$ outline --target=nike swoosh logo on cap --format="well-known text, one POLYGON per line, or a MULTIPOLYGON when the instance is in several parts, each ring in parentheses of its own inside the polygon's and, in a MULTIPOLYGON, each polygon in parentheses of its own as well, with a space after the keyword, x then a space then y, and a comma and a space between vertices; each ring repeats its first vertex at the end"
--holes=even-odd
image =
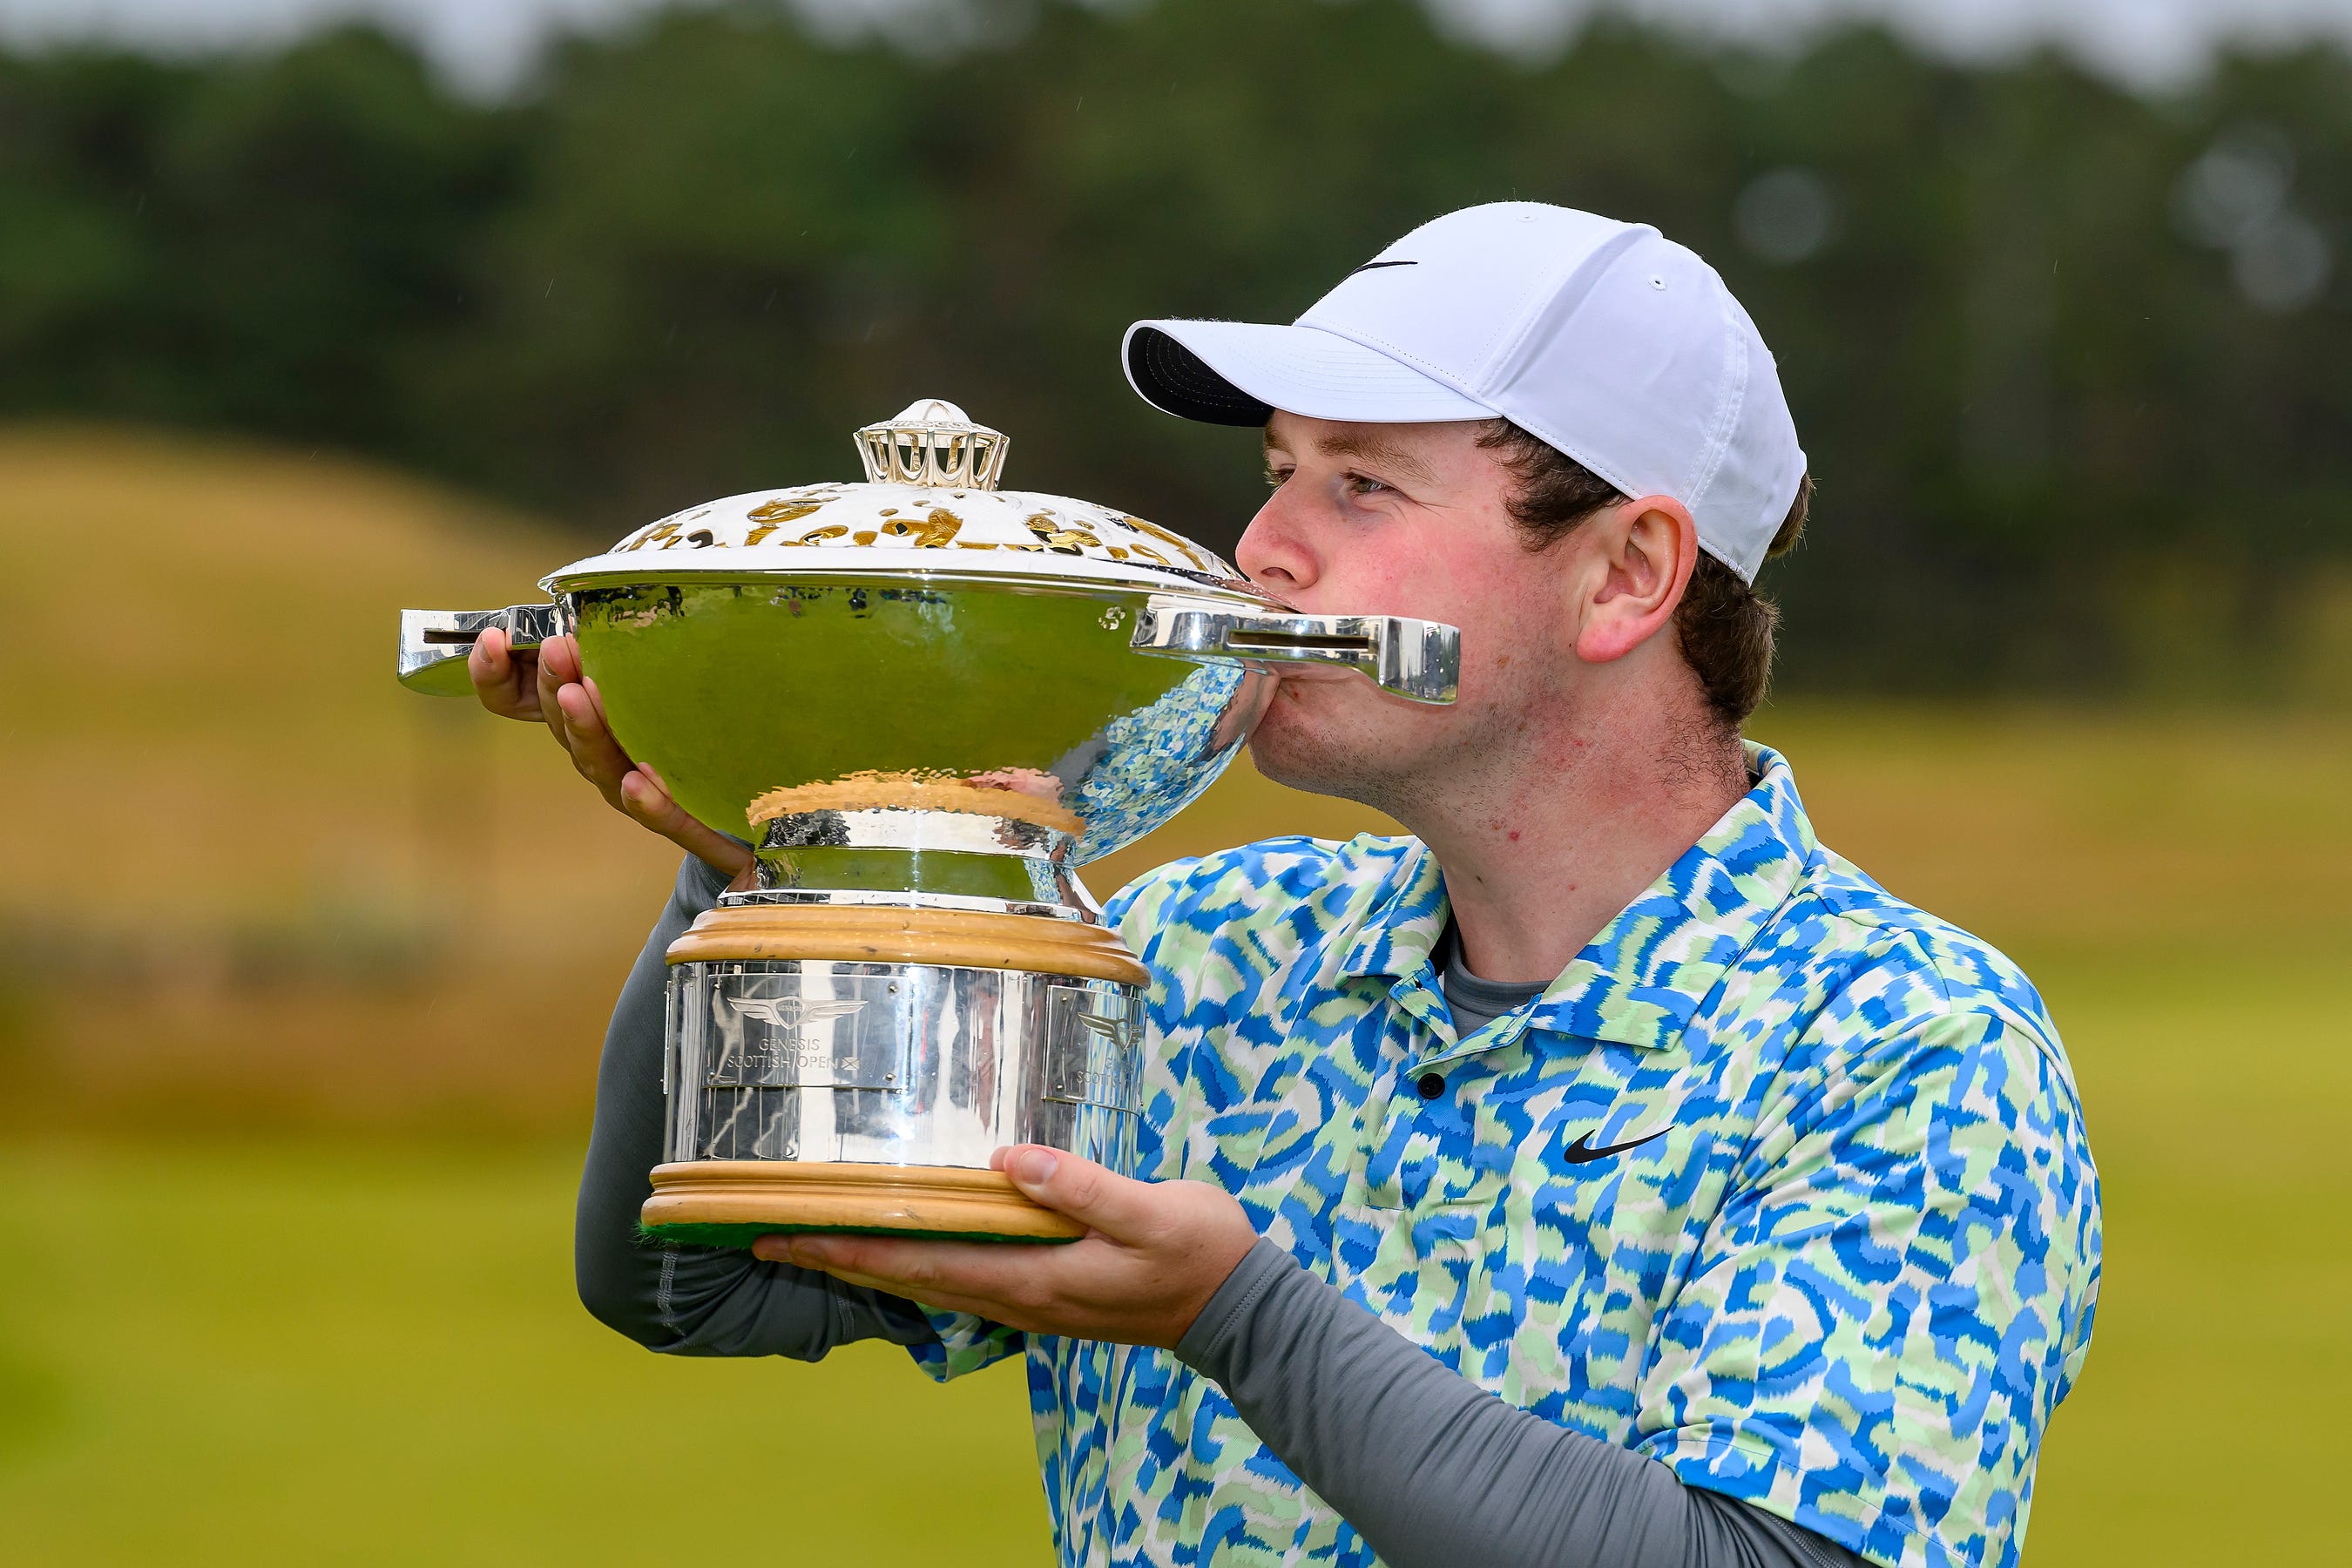
POLYGON ((1365 271, 1389 268, 1417 266, 1417 260, 1383 260, 1371 262, 1360 267, 1350 273, 1350 277, 1365 271))

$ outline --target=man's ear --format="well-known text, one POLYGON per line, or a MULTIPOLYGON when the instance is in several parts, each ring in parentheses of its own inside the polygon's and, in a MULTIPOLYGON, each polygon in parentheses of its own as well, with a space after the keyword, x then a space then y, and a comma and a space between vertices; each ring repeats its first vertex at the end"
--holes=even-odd
POLYGON ((1588 663, 1606 663, 1623 658, 1668 625, 1695 569, 1698 548, 1695 522, 1685 505, 1671 498, 1654 495, 1636 498, 1604 511, 1582 526, 1590 571, 1575 645, 1577 658, 1588 663))

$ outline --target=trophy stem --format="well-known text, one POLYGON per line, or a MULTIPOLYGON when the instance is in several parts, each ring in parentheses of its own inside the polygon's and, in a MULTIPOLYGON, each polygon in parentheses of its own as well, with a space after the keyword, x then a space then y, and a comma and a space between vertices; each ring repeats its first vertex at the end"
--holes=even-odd
POLYGON ((996 1147, 1027 1142, 1071 1151, 1125 1173, 1132 1169, 1140 1102, 1143 967, 1106 926, 1072 918, 898 905, 751 903, 723 905, 700 917, 670 948, 666 1157, 640 1219, 649 1237, 694 1244, 745 1247, 759 1235, 792 1231, 907 1234, 1033 1241, 1076 1239, 1086 1226, 1033 1203, 987 1163, 996 1147))
MULTIPOLYGON (((829 784, 773 791, 754 804, 750 816, 758 830, 758 897, 786 903, 804 895, 898 893, 908 902, 944 907, 995 905, 1089 921, 1099 913, 1075 869, 1075 851, 1084 825, 1064 809, 1010 789, 877 775, 850 785, 829 784), (843 804, 821 807, 814 803, 830 797, 843 804)), ((730 902, 755 900, 734 894, 730 902)))

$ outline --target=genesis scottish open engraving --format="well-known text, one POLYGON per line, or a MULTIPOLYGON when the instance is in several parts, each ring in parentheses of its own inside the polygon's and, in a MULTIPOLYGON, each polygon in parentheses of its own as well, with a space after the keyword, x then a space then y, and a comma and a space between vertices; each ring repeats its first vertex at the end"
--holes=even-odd
MULTIPOLYGON (((900 1087, 896 1037, 887 1007, 876 1016, 879 1029, 860 1030, 856 1020, 874 998, 862 995, 810 997, 799 994, 800 976, 751 973, 719 977, 710 991, 710 1045, 703 1081, 709 1088, 811 1088, 891 1089, 900 1087)), ((860 986, 859 978, 835 980, 836 986, 860 986)))

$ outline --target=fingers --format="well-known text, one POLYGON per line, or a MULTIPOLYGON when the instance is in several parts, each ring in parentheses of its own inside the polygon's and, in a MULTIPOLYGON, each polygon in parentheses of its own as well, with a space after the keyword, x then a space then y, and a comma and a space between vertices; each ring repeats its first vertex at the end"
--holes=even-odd
POLYGON ((509 647, 506 631, 494 626, 480 634, 467 655, 467 673, 479 701, 491 711, 504 717, 529 721, 541 717, 531 689, 535 679, 533 657, 528 653, 516 654, 509 647))
POLYGON ((480 633, 470 648, 467 658, 469 679, 487 705, 491 690, 509 685, 512 673, 512 664, 508 652, 506 636, 500 628, 493 627, 480 633))
POLYGON ((755 861, 746 846, 707 826, 678 806, 652 771, 635 765, 621 749, 606 726, 592 683, 572 683, 561 689, 558 700, 564 725, 563 739, 576 769, 603 793, 609 803, 627 816, 730 876, 741 876, 755 861))
MULTIPOLYGON (((849 1282, 911 1297, 935 1305, 949 1300, 984 1303, 986 1312, 1041 1305, 1055 1293, 1040 1267, 1039 1248, 1029 1246, 868 1237, 820 1237, 782 1235, 760 1237, 752 1247, 756 1257, 821 1270, 849 1282)), ((1055 1247, 1053 1264, 1066 1263, 1065 1248, 1055 1247)))
POLYGON ((992 1166, 1002 1169, 1024 1194, 1035 1202, 1082 1221, 1117 1240, 1141 1240, 1160 1227, 1160 1209, 1151 1203, 1152 1185, 1116 1174, 1096 1163, 1071 1153, 1034 1145, 1016 1145, 1003 1151, 1001 1166, 992 1156, 992 1166))
POLYGON ((539 650, 541 660, 553 673, 559 684, 576 682, 583 679, 583 669, 576 637, 571 634, 564 634, 543 642, 539 650))
POLYGON ((740 878, 757 863, 744 845, 701 824, 678 806, 656 775, 635 763, 612 734, 597 684, 583 676, 576 638, 569 635, 548 639, 533 655, 511 653, 505 633, 495 628, 481 635, 469 659, 469 671, 485 704, 511 717, 541 719, 576 767, 610 805, 718 868, 740 878))
POLYGON ((562 737, 576 768, 617 806, 621 805, 621 782, 635 765, 614 740, 591 691, 583 683, 572 682, 558 689, 557 708, 562 725, 562 737))
MULTIPOLYGON (((577 770, 617 809, 628 810, 623 784, 635 765, 612 734, 596 686, 581 674, 576 644, 567 636, 544 644, 536 682, 539 700, 558 740, 571 756, 577 770)), ((667 790, 660 792, 662 803, 667 804, 667 790)))
POLYGON ((1027 1330, 1161 1346, 1176 1345, 1257 1238, 1245 1213, 1232 1196, 1204 1184, 1130 1182, 1076 1156, 1023 1144, 1005 1151, 1003 1165, 1023 1190, 1068 1213, 1086 1211, 1094 1228, 1087 1236, 1062 1247, 965 1243, 920 1237, 775 1235, 754 1243, 756 1257, 822 1271, 848 1282, 1027 1330))
POLYGON ((733 874, 739 891, 756 866, 756 858, 744 845, 705 826, 677 805, 652 769, 636 765, 625 773, 619 782, 619 805, 625 814, 717 868, 733 874))
POLYGON ((540 714, 558 743, 568 746, 560 699, 562 689, 577 680, 580 674, 576 639, 568 635, 550 639, 540 647, 535 673, 535 692, 540 714))

